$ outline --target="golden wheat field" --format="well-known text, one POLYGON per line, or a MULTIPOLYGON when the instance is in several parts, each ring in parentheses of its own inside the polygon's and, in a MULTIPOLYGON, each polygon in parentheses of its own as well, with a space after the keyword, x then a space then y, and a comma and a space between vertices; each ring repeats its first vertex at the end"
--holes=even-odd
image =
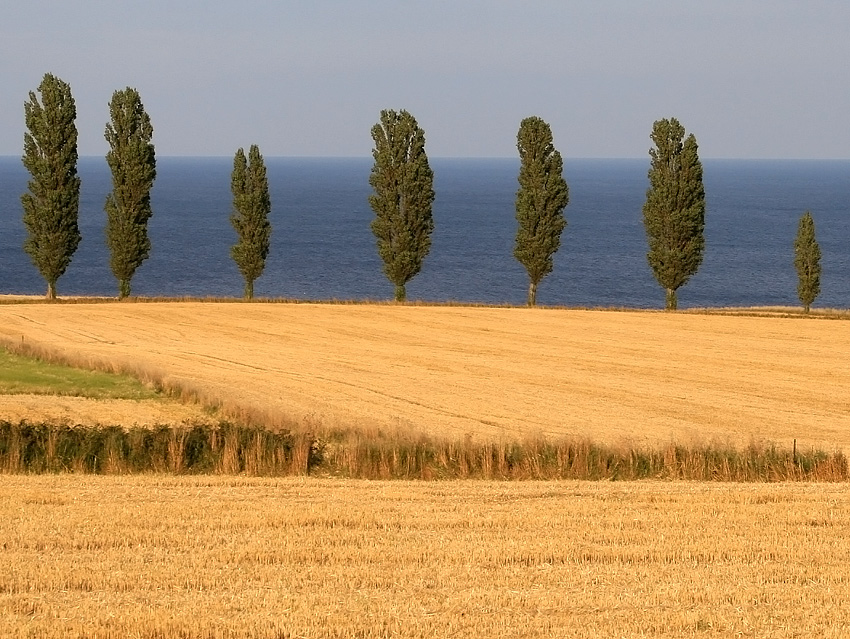
POLYGON ((137 426, 147 427, 162 424, 175 424, 199 422, 210 419, 200 406, 164 400, 99 399, 71 396, 49 396, 38 394, 22 394, 4 395, 0 394, 0 419, 15 422, 24 420, 34 423, 61 423, 80 424, 92 426, 102 425, 137 426))
POLYGON ((536 482, 378 482, 308 479, 142 476, 124 477, 46 475, 2 477, 0 488, 0 636, 14 638, 253 638, 610 637, 654 636, 845 637, 850 630, 850 571, 847 567, 850 508, 844 485, 536 482))
POLYGON ((111 366, 160 380, 233 413, 262 415, 268 422, 312 428, 382 428, 457 438, 467 435, 491 439, 515 439, 530 436, 586 436, 601 442, 647 445, 717 441, 739 445, 767 441, 790 447, 793 438, 802 446, 850 449, 850 322, 837 320, 578 310, 364 305, 205 303, 35 304, 0 305, 0 337, 14 344, 22 342, 60 353, 77 364, 111 366))

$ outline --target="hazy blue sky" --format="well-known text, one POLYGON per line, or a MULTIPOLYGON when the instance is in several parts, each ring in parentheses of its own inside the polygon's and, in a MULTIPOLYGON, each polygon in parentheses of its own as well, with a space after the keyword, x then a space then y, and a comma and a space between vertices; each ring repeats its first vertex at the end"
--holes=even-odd
POLYGON ((97 156, 107 151, 103 135, 111 92, 129 85, 138 88, 155 127, 155 142, 159 155, 232 155, 238 147, 258 143, 265 155, 367 156, 371 150, 370 130, 382 108, 407 108, 425 130, 430 156, 514 156, 516 131, 523 116, 538 115, 552 124, 556 145, 566 157, 646 157, 652 121, 675 115, 698 139, 703 157, 770 158, 850 158, 850 3, 846 0, 277 0, 75 0, 0 0, 0 155, 21 154, 24 101, 48 70, 70 83, 77 103, 80 154, 97 156))

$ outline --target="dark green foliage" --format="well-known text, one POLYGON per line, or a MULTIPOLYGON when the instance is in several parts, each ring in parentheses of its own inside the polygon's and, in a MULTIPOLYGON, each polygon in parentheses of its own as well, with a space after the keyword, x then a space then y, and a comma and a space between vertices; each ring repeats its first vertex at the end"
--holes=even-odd
MULTIPOLYGON (((226 423, 177 428, 163 426, 154 429, 109 427, 90 428, 26 423, 15 424, 0 421, 0 471, 38 473, 49 472, 120 473, 164 472, 189 473, 239 473, 285 475, 297 470, 293 463, 295 444, 292 434, 272 432, 258 428, 238 426, 226 423)), ((307 469, 317 461, 307 458, 307 469)))
POLYGON ((114 92, 109 106, 111 121, 106 125, 105 136, 110 148, 106 158, 112 174, 112 192, 106 197, 105 210, 107 215, 106 238, 110 253, 110 267, 119 284, 119 298, 130 296, 131 280, 136 270, 149 255, 151 246, 147 231, 148 221, 152 214, 150 199, 150 194, 156 174, 155 150, 151 141, 153 133, 152 125, 136 90, 129 87, 124 90, 114 92))
POLYGON ((806 211, 799 221, 798 231, 794 244, 794 263, 798 276, 797 294, 807 314, 811 305, 820 293, 821 257, 821 251, 815 236, 815 228, 813 219, 809 211, 806 211))
POLYGON ((677 309, 677 290, 695 274, 702 262, 704 249, 705 201, 702 166, 698 156, 698 145, 692 133, 683 141, 685 129, 675 118, 658 120, 654 123, 651 138, 656 147, 650 150, 651 164, 648 174, 650 184, 643 209, 643 219, 649 243, 648 262, 658 282, 666 291, 666 308, 671 311, 677 309))
POLYGON ((81 239, 78 222, 80 179, 77 175, 77 130, 75 125, 76 109, 69 85, 51 74, 46 74, 38 88, 42 101, 32 92, 24 106, 27 131, 24 135, 24 151, 22 162, 32 177, 28 184, 29 192, 22 195, 23 221, 29 233, 23 247, 47 283, 47 299, 56 299, 56 281, 64 274, 81 239))
POLYGON ((245 280, 245 299, 252 299, 254 281, 263 273, 270 246, 271 225, 269 219, 271 205, 266 170, 263 159, 256 145, 251 145, 247 160, 242 147, 235 154, 231 183, 234 213, 231 217, 231 222, 238 235, 237 243, 231 248, 231 254, 245 280))
POLYGON ((554 148, 551 130, 548 124, 537 116, 523 119, 516 139, 521 163, 518 179, 520 187, 516 195, 516 218, 519 224, 516 237, 514 256, 527 270, 530 280, 528 296, 528 306, 535 306, 538 283, 553 270, 553 257, 559 248, 561 234, 567 223, 563 212, 569 201, 569 191, 566 181, 562 178, 563 163, 560 153, 554 148))
POLYGON ((380 122, 373 127, 371 133, 375 145, 373 151, 374 162, 369 181, 375 192, 368 199, 376 217, 370 226, 377 240, 378 252, 384 263, 384 273, 395 286, 395 299, 403 302, 406 298, 406 283, 421 271, 423 261, 430 249, 433 228, 432 205, 435 196, 433 188, 433 174, 426 157, 424 132, 411 114, 406 111, 382 110, 380 116, 380 122))

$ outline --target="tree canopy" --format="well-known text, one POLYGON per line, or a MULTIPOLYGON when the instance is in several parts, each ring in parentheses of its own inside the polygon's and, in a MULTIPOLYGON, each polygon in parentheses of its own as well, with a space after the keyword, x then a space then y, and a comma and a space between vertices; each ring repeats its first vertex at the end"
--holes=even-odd
POLYGON ((236 151, 231 179, 231 189, 233 196, 233 213, 231 222, 238 235, 237 243, 231 248, 231 255, 245 281, 245 298, 251 300, 254 294, 254 283, 263 273, 270 248, 271 224, 269 219, 271 204, 266 169, 263 158, 257 145, 251 145, 247 159, 242 148, 236 151))
POLYGON ((553 270, 553 257, 560 247, 560 237, 567 223, 563 212, 569 201, 568 185, 562 176, 563 162, 560 153, 554 148, 551 130, 548 124, 539 117, 530 117, 522 120, 517 137, 517 146, 521 162, 518 180, 520 187, 516 195, 516 216, 518 227, 514 251, 514 256, 527 270, 530 281, 527 301, 530 306, 536 305, 537 287, 541 280, 553 270))
POLYGON ((106 239, 110 252, 110 267, 119 284, 119 298, 130 296, 132 278, 136 270, 150 254, 151 244, 147 230, 148 221, 152 214, 150 194, 156 175, 155 149, 152 143, 153 128, 149 117, 144 108, 137 90, 128 87, 121 91, 115 91, 109 105, 111 121, 106 125, 105 137, 110 147, 106 157, 112 176, 112 191, 107 197, 104 207, 107 215, 106 239))
POLYGON ((425 150, 425 135, 413 116, 406 111, 382 110, 379 121, 372 129, 374 163, 369 180, 374 192, 368 200, 376 216, 370 226, 377 240, 378 253, 384 263, 384 273, 395 286, 395 299, 403 302, 406 298, 406 284, 421 271, 423 262, 430 250, 433 227, 432 204, 434 200, 433 175, 425 150))
POLYGON ((27 131, 24 135, 24 150, 22 161, 31 176, 28 185, 28 192, 22 195, 23 221, 29 233, 23 247, 47 283, 47 299, 56 299, 56 282, 65 272, 81 240, 78 224, 79 197, 81 181, 77 174, 78 153, 77 148, 76 108, 69 84, 49 73, 44 76, 38 88, 41 100, 32 91, 24 106, 27 131))
POLYGON ((810 212, 806 211, 801 218, 798 225, 798 230, 794 244, 794 263, 798 276, 797 294, 807 314, 812 304, 820 293, 821 259, 821 250, 815 236, 815 227, 813 218, 810 212))
POLYGON ((658 120, 654 123, 651 138, 656 147, 650 150, 651 164, 648 174, 650 184, 643 209, 643 219, 649 245, 647 259, 657 281, 666 291, 666 309, 675 310, 678 304, 677 292, 697 271, 702 262, 705 243, 704 237, 705 217, 705 196, 702 165, 699 159, 697 141, 692 133, 685 138, 685 129, 675 118, 658 120))

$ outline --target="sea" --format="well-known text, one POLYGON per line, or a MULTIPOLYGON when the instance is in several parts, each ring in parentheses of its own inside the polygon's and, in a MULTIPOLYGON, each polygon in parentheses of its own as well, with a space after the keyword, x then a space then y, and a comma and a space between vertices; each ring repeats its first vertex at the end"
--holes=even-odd
MULTIPOLYGON (((704 259, 701 268, 679 292, 680 307, 798 305, 792 247, 800 217, 808 209, 813 215, 823 255, 821 293, 814 306, 846 308, 850 305, 850 160, 708 160, 703 161, 707 204, 704 259)), ((255 284, 255 296, 311 300, 391 300, 394 287, 386 280, 369 225, 374 215, 368 204, 371 158, 271 158, 266 159, 272 206, 272 243, 265 270, 255 284)), ((571 190, 565 229, 552 273, 540 283, 538 303, 579 307, 663 308, 664 296, 646 261, 647 244, 641 213, 647 187, 648 159, 565 159, 564 176, 571 190)), ((435 192, 433 245, 420 273, 407 285, 408 299, 433 302, 524 304, 528 285, 527 274, 513 256, 518 159, 431 158, 435 192)), ((148 226, 153 249, 132 280, 132 294, 142 296, 241 297, 244 283, 229 253, 236 236, 229 220, 233 208, 230 189, 231 157, 159 157, 152 197, 153 215, 148 226)), ((82 157, 77 168, 82 181, 79 222, 83 240, 56 288, 61 295, 116 296, 117 290, 106 247, 104 201, 110 189, 110 172, 103 157, 82 157)), ((43 294, 47 286, 22 248, 25 237, 20 197, 27 189, 28 174, 17 157, 0 157, 0 294, 43 294)))

